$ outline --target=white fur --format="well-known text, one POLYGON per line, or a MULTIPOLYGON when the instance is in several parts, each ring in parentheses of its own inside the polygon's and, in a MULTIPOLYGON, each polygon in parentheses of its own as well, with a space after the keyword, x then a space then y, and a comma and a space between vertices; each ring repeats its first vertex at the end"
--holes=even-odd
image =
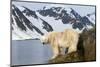
POLYGON ((61 32, 51 32, 46 35, 42 36, 40 40, 41 40, 42 44, 44 42, 45 43, 49 43, 51 46, 53 51, 53 55, 51 59, 53 59, 57 57, 61 52, 62 48, 68 48, 68 53, 75 52, 73 51, 77 51, 77 45, 79 38, 79 33, 78 33, 75 31, 71 29, 66 29, 65 31, 61 32))

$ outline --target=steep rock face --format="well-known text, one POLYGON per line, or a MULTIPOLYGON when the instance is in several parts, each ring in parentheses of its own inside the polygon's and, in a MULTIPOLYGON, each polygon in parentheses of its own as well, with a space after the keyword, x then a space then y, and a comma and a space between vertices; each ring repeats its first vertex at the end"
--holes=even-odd
POLYGON ((95 18, 93 16, 91 21, 91 17, 90 19, 91 15, 95 15, 93 14, 87 14, 87 16, 82 16, 72 8, 65 9, 64 7, 53 7, 53 6, 49 8, 46 8, 46 6, 43 7, 43 9, 39 9, 37 10, 31 9, 26 6, 18 6, 14 4, 12 6, 12 18, 11 16, 12 20, 11 18, 12 25, 11 30, 12 28, 13 34, 15 36, 11 37, 14 39, 12 40, 20 40, 20 38, 22 38, 21 40, 27 39, 31 39, 38 38, 42 35, 48 33, 46 32, 54 31, 58 31, 58 30, 62 31, 67 28, 72 28, 79 31, 79 32, 85 29, 87 29, 87 30, 91 28, 95 25, 95 20, 93 22, 93 18, 94 20, 95 18), (17 36, 17 39, 16 38, 17 36))
MULTIPOLYGON (((83 46, 83 51, 80 53, 83 53, 84 59, 84 61, 95 61, 96 59, 96 33, 95 26, 94 28, 87 31, 85 29, 81 35, 80 40, 81 42, 78 44, 83 46)), ((80 50, 82 50, 81 48, 80 50)))

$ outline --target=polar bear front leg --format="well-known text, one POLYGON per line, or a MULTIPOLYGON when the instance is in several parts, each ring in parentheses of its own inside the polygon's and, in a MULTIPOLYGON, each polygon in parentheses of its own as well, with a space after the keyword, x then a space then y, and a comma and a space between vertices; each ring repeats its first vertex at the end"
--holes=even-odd
POLYGON ((59 50, 58 46, 52 46, 53 51, 53 55, 51 59, 55 59, 59 54, 59 50))
POLYGON ((71 53, 77 51, 77 46, 70 46, 68 49, 68 53, 71 53))

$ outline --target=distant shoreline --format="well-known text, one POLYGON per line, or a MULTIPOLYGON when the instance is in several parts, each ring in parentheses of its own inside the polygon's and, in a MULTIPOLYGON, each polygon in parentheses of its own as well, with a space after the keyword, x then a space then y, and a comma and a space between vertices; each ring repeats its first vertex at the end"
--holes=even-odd
POLYGON ((14 41, 20 41, 31 40, 41 40, 39 39, 35 38, 37 39, 29 39, 17 40, 11 40, 14 41))

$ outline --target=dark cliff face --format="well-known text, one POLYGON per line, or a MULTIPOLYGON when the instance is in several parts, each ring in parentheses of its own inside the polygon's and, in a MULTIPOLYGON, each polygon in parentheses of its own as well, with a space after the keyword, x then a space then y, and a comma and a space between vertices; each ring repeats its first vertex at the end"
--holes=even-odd
POLYGON ((78 45, 83 47, 80 47, 84 49, 78 49, 82 51, 80 52, 83 53, 84 57, 84 61, 95 61, 96 59, 96 34, 95 25, 93 29, 86 31, 85 29, 83 32, 80 36, 80 43, 78 45))

